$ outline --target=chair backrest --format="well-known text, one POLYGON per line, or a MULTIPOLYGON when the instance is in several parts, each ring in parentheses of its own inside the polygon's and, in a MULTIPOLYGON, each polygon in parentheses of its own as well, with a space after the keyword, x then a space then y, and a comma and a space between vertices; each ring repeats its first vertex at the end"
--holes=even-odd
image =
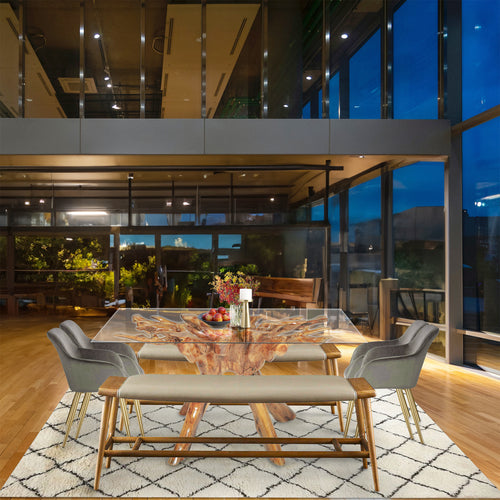
POLYGON ((119 357, 114 353, 106 351, 99 351, 82 348, 75 344, 69 335, 60 328, 54 328, 48 331, 48 337, 58 352, 70 389, 75 392, 96 392, 105 380, 110 376, 115 376, 126 377, 127 374, 119 357))
POLYGON ((375 388, 385 388, 408 389, 414 387, 418 380, 425 357, 434 339, 439 332, 438 327, 429 324, 425 324, 418 332, 409 343, 401 345, 389 346, 385 349, 374 349, 366 354, 360 368, 354 376, 357 377, 363 377, 375 388))
POLYGON ((66 320, 60 324, 60 328, 72 339, 75 344, 83 348, 92 349, 93 347, 90 340, 77 323, 72 320, 66 320))

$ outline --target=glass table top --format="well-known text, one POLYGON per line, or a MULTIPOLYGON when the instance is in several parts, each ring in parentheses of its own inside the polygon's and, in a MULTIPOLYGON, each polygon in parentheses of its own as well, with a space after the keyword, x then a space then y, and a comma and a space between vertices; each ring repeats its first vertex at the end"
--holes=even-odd
POLYGON ((363 337, 344 312, 340 309, 250 309, 250 328, 245 329, 232 327, 227 323, 220 326, 206 323, 201 317, 208 309, 128 309, 117 310, 95 337, 92 342, 189 343, 213 343, 288 344, 313 343, 358 344, 364 342, 363 337))

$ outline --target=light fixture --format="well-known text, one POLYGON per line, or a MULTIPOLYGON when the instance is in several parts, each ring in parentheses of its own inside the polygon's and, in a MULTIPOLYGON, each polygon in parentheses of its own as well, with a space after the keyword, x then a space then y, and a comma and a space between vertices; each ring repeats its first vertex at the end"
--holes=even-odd
POLYGON ((284 104, 283 106, 284 108, 288 108, 288 104, 284 104))
POLYGON ((274 196, 273 198, 272 196, 270 199, 271 202, 274 202, 275 200, 274 196))
POLYGON ((81 211, 71 211, 67 212, 68 215, 77 216, 102 216, 109 215, 107 211, 97 210, 83 210, 81 211))
POLYGON ((118 110, 121 109, 116 103, 114 105, 113 103, 112 109, 118 110))
POLYGON ((104 78, 105 81, 109 81, 110 80, 110 76, 108 75, 107 74, 104 78))
POLYGON ((366 156, 362 155, 357 156, 361 159, 366 158, 364 157, 366 156))
POLYGON ((44 199, 40 199, 39 202, 40 204, 44 204, 45 202, 45 200, 44 199))
POLYGON ((94 39, 98 39, 100 38, 100 34, 98 33, 96 33, 93 35, 94 39))
POLYGON ((172 206, 172 202, 170 201, 166 201, 166 206, 168 207, 172 206))
POLYGON ((133 180, 134 178, 134 173, 132 172, 131 171, 128 175, 128 180, 133 180))
POLYGON ((112 84, 111 83, 107 83, 107 85, 105 85, 109 88, 112 88, 112 84))
POLYGON ((66 237, 65 240, 68 241, 73 241, 73 238, 69 237, 66 237))
POLYGON ((312 80, 312 76, 311 75, 307 75, 306 78, 306 80, 312 80))
POLYGON ((30 205, 30 201, 26 200, 24 203, 25 206, 29 206, 30 205))
POLYGON ((344 33, 340 35, 341 39, 346 39, 350 36, 346 33, 344 33))
POLYGON ((191 203, 187 201, 183 201, 183 205, 185 206, 189 206, 190 204, 191 203))

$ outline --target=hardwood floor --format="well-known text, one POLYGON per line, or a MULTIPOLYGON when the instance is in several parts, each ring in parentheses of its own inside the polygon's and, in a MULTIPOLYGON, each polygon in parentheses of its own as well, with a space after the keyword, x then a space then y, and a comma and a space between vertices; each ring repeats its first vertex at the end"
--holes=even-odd
MULTIPOLYGON (((0 404, 0 485, 3 485, 67 389, 66 379, 57 354, 46 335, 47 330, 57 325, 67 317, 43 316, 20 316, 14 318, 0 317, 0 351, 1 355, 0 374, 1 385, 0 404)), ((500 381, 463 367, 452 366, 427 358, 414 394, 416 401, 496 486, 500 488, 500 407, 500 381)), ((299 363, 279 363, 267 365, 262 372, 266 374, 292 374, 297 372, 314 374, 323 373, 322 363, 299 363)), ((195 369, 187 363, 173 363, 149 361, 142 363, 146 371, 196 373, 195 369)), ((74 318, 90 336, 94 336, 108 318, 74 318)), ((346 346, 338 346, 342 353, 339 365, 341 373, 349 361, 353 348, 346 346)))

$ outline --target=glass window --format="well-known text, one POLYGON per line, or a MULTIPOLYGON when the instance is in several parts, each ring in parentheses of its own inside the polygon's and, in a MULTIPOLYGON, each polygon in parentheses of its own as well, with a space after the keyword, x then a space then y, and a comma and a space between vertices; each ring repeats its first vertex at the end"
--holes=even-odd
POLYGON ((393 70, 394 82, 394 118, 429 119, 437 118, 438 67, 437 24, 437 16, 438 2, 434 0, 407 0, 394 14, 393 32, 394 36, 394 66, 393 70))
POLYGON ((329 117, 333 119, 337 119, 340 117, 339 102, 340 97, 339 82, 339 74, 337 71, 332 77, 329 82, 329 99, 330 103, 329 112, 329 117))
POLYGON ((339 307, 340 265, 340 212, 339 195, 336 195, 329 198, 329 215, 331 239, 330 252, 330 278, 329 301, 329 307, 339 307))
POLYGON ((349 96, 350 104, 349 108, 350 112, 349 117, 355 119, 380 118, 381 115, 380 110, 380 85, 381 77, 380 30, 377 30, 371 37, 351 58, 349 64, 349 96))
POLYGON ((303 107, 303 111, 302 118, 305 119, 310 119, 311 117, 311 103, 310 101, 303 107))
POLYGON ((498 62, 500 58, 500 6, 499 0, 462 0, 462 112, 464 120, 493 107, 500 103, 500 66, 498 62))
POLYGON ((464 327, 469 330, 500 332, 500 310, 498 306, 500 298, 500 141, 500 117, 463 132, 463 270, 464 292, 464 327))
POLYGON ((349 273, 349 291, 348 308, 350 313, 355 320, 360 322, 360 326, 368 326, 370 330, 374 327, 377 301, 376 297, 381 269, 380 233, 381 229, 381 188, 380 177, 371 180, 350 189, 349 194, 349 243, 348 247, 349 273))
POLYGON ((444 288, 445 274, 444 211, 444 165, 439 162, 419 162, 393 171, 393 225, 395 277, 399 279, 398 316, 413 319, 421 319, 435 323, 445 324, 445 301, 444 288))

